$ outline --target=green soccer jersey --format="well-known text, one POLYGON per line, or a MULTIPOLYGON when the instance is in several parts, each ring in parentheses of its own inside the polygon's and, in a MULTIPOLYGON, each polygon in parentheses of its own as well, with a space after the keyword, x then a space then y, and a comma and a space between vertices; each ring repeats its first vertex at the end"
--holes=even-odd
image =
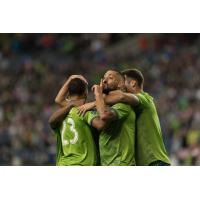
POLYGON ((161 129, 160 124, 155 105, 153 101, 153 99, 148 93, 142 92, 135 95, 139 98, 139 105, 135 107, 136 117, 136 165, 145 166, 150 164, 155 161, 159 160, 164 162, 170 164, 170 160, 169 159, 163 142, 161 129))
POLYGON ((106 166, 110 165, 119 166, 128 166, 135 165, 135 124, 133 123, 135 120, 135 114, 129 105, 127 105, 122 103, 118 103, 114 105, 113 104, 112 109, 115 111, 117 115, 117 120, 113 121, 109 126, 100 133, 99 143, 100 147, 100 153, 101 165, 106 166))
POLYGON ((75 107, 71 109, 69 113, 63 121, 61 126, 59 128, 59 132, 57 132, 57 160, 56 164, 59 165, 69 166, 76 165, 87 166, 96 165, 97 163, 97 151, 92 133, 92 129, 91 129, 89 124, 92 118, 94 118, 94 115, 92 111, 87 112, 84 116, 85 117, 80 117, 77 113, 78 109, 75 107))

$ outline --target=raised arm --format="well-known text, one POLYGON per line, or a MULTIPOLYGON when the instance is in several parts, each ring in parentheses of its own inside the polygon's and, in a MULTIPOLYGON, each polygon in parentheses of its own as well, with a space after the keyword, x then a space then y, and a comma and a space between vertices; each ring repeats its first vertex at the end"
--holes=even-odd
POLYGON ((117 103, 125 103, 130 105, 133 106, 133 107, 138 105, 139 104, 139 100, 137 96, 133 94, 129 93, 122 92, 121 90, 115 90, 117 91, 113 91, 108 94, 105 98, 105 100, 106 104, 111 105, 113 105, 117 103))
POLYGON ((99 87, 99 85, 95 85, 94 87, 93 85, 93 89, 95 96, 96 102, 95 102, 97 110, 99 114, 100 119, 106 122, 106 123, 110 123, 108 122, 115 120, 117 116, 115 112, 108 106, 106 104, 104 100, 103 94, 102 92, 102 88, 101 84, 99 87))
POLYGON ((93 119, 92 124, 92 126, 99 130, 99 131, 103 129, 107 126, 108 126, 110 122, 115 120, 117 119, 117 115, 110 107, 105 104, 104 97, 102 92, 102 88, 101 83, 99 87, 99 85, 94 85, 93 87, 93 91, 95 95, 95 99, 96 99, 95 103, 97 110, 97 111, 99 114, 99 116, 93 119))
POLYGON ((60 90, 57 95, 55 99, 55 103, 56 103, 62 107, 67 106, 67 103, 65 98, 68 91, 68 86, 71 80, 77 78, 79 78, 86 82, 88 84, 86 79, 81 75, 73 75, 69 77, 60 90))

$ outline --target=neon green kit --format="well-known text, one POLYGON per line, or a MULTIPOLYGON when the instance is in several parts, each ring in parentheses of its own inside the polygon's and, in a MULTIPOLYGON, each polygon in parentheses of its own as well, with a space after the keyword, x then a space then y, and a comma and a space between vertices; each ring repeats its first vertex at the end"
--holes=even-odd
POLYGON ((101 165, 105 166, 109 165, 120 166, 120 165, 124 166, 128 166, 135 165, 135 124, 133 123, 135 120, 135 114, 130 106, 122 103, 118 103, 114 105, 113 104, 112 108, 114 112, 116 112, 117 116, 117 120, 114 121, 106 128, 100 133, 99 139, 100 153, 101 165))
POLYGON ((153 101, 153 99, 148 93, 142 92, 135 95, 139 98, 139 105, 134 108, 134 109, 136 113, 136 165, 141 165, 143 166, 148 165, 155 161, 162 161, 166 163, 170 164, 170 161, 167 154, 162 137, 162 134, 159 120, 155 105, 153 101))
POLYGON ((75 165, 89 166, 98 164, 97 163, 97 150, 94 141, 92 130, 90 126, 90 122, 93 117, 94 117, 94 113, 91 111, 87 112, 84 116, 85 117, 81 117, 77 114, 78 110, 75 106, 70 111, 69 113, 63 121, 60 127, 55 131, 57 134, 57 146, 56 165, 62 165, 66 166, 75 165))

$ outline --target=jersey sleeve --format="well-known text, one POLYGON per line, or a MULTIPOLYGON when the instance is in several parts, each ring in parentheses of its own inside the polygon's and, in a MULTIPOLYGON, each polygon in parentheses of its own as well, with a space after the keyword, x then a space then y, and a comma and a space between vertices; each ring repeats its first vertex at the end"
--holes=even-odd
POLYGON ((149 106, 149 102, 148 99, 142 94, 140 93, 135 95, 138 97, 139 101, 139 105, 137 106, 142 107, 148 107, 149 106))
POLYGON ((117 119, 119 120, 127 117, 130 112, 131 108, 129 105, 122 103, 118 103, 116 104, 111 107, 113 111, 117 114, 117 119))
POLYGON ((96 110, 90 110, 92 111, 87 111, 83 118, 83 119, 87 124, 91 125, 92 124, 92 120, 97 117, 98 117, 98 114, 96 110))

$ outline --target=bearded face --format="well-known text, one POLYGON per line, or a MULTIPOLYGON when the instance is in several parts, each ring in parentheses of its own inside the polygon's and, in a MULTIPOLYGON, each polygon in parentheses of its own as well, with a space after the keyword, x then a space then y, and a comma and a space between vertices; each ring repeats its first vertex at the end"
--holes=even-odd
POLYGON ((119 74, 115 71, 112 71, 110 70, 106 72, 103 78, 103 93, 107 94, 111 91, 115 91, 114 90, 120 89, 120 88, 123 83, 124 85, 123 80, 119 74))

